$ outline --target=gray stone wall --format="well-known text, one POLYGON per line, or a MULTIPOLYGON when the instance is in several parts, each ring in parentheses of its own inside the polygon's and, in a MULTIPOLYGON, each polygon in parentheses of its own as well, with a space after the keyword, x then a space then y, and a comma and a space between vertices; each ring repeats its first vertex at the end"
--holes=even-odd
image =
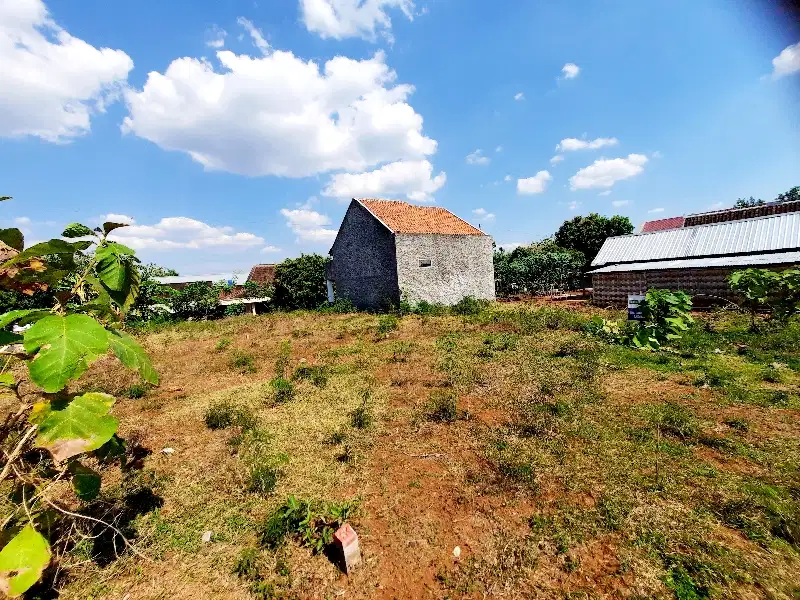
POLYGON ((479 299, 495 300, 492 237, 485 235, 396 234, 395 240, 399 289, 412 303, 421 300, 449 305, 455 304, 465 296, 473 296, 479 299), (430 260, 432 265, 425 267, 419 266, 422 260, 430 260))
POLYGON ((334 282, 336 297, 349 299, 356 307, 363 309, 382 309, 399 303, 400 297, 397 276, 394 235, 362 206, 353 200, 346 213, 331 251, 332 259, 330 275, 334 282))

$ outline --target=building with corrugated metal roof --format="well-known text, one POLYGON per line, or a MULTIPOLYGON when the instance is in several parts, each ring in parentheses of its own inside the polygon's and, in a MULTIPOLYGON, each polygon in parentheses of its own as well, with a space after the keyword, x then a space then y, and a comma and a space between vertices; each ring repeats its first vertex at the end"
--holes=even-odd
POLYGON ((643 293, 650 288, 681 289, 694 296, 696 304, 710 304, 721 299, 734 300, 727 279, 731 271, 751 267, 783 269, 800 264, 800 212, 796 211, 744 218, 732 214, 733 220, 722 220, 717 212, 712 219, 695 219, 702 224, 691 225, 689 220, 681 227, 631 235, 608 238, 593 261, 591 273, 595 302, 604 305, 621 305, 627 302, 627 295, 643 293))

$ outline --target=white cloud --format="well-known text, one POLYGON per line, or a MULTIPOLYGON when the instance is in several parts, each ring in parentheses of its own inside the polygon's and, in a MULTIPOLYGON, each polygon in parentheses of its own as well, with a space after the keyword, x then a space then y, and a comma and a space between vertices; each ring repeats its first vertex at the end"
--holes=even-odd
POLYGON ((31 225, 32 221, 29 217, 23 216, 22 217, 18 217, 13 220, 14 224, 14 225, 21 226, 26 226, 31 225))
POLYGON ((503 147, 502 145, 498 145, 495 149, 495 153, 496 151, 498 153, 503 151, 503 147))
POLYGON ((244 28, 251 38, 255 47, 265 55, 269 53, 270 49, 270 45, 263 36, 263 32, 258 28, 249 20, 243 17, 239 17, 236 22, 244 28))
POLYGON ((726 203, 721 201, 717 202, 716 202, 709 206, 709 210, 719 210, 725 208, 726 208, 726 203))
POLYGON ((477 208, 472 211, 473 215, 477 218, 482 220, 486 222, 490 222, 495 220, 496 215, 489 212, 483 208, 477 208))
POLYGON ((562 155, 554 155, 550 160, 550 165, 554 165, 564 160, 564 156, 562 155))
POLYGON ((206 46, 218 50, 223 48, 225 44, 225 39, 228 33, 214 24, 206 33, 206 46))
POLYGON ((509 182, 512 181, 512 178, 510 174, 509 174, 505 176, 504 179, 505 182, 509 182))
POLYGON ((507 252, 510 252, 519 247, 523 246, 527 246, 528 244, 520 242, 507 242, 505 243, 497 243, 497 247, 502 249, 507 252))
POLYGON ((478 149, 466 156, 466 163, 473 165, 488 165, 491 160, 487 157, 482 155, 482 149, 478 149))
POLYGON ((189 58, 174 59, 163 74, 151 71, 142 90, 125 92, 130 115, 124 119, 123 130, 154 142, 164 149, 185 152, 206 168, 253 176, 270 175, 302 177, 332 170, 362 171, 377 164, 405 159, 418 160, 436 152, 437 142, 422 134, 423 119, 406 101, 415 88, 409 85, 392 85, 397 75, 386 66, 384 53, 378 52, 371 59, 355 60, 339 56, 327 61, 321 69, 315 62, 302 60, 290 52, 274 51, 267 56, 254 58, 225 50, 215 53, 222 67, 218 72, 208 61, 189 58))
POLYGON ((135 223, 135 219, 127 215, 115 213, 109 213, 102 218, 102 222, 110 222, 131 225, 135 223))
POLYGON ((654 208, 650 210, 646 211, 650 214, 662 213, 666 210, 665 209, 660 207, 658 208, 654 208))
POLYGON ((626 200, 615 200, 610 204, 615 207, 621 207, 626 206, 630 204, 630 202, 626 200))
POLYGON ((106 48, 99 49, 71 35, 52 20, 42 0, 0 0, 0 108, 0 136, 10 137, 35 136, 50 142, 67 142, 90 131, 92 115, 104 111, 106 105, 117 97, 133 65, 131 58, 123 51, 106 48))
POLYGON ((601 192, 597 195, 602 196, 607 196, 611 194, 611 190, 607 190, 602 192, 601 192))
POLYGON ((444 170, 434 177, 432 164, 426 160, 422 161, 399 161, 385 165, 374 171, 355 174, 345 173, 335 174, 322 192, 322 196, 341 198, 393 196, 404 193, 408 199, 417 202, 432 201, 431 195, 440 189, 447 182, 444 170))
POLYGON ((783 49, 779 55, 772 59, 773 70, 772 77, 775 79, 795 73, 800 71, 800 41, 783 49))
POLYGON ((573 79, 577 77, 580 71, 580 67, 573 63, 566 63, 562 68, 562 79, 573 79))
POLYGON ((273 245, 267 245, 262 248, 260 252, 264 254, 267 254, 281 252, 281 248, 277 247, 273 245))
POLYGON ((662 158, 663 154, 659 151, 657 150, 651 153, 651 158, 656 159, 662 158))
POLYGON ((283 208, 280 212, 286 218, 287 226, 296 234, 298 242, 317 242, 319 243, 332 242, 335 238, 338 231, 325 227, 330 224, 330 220, 327 216, 315 211, 306 209, 289 209, 283 208))
POLYGON ((580 203, 576 201, 572 200, 568 205, 568 210, 573 211, 577 210, 577 209, 580 205, 580 203))
POLYGON ((610 146, 614 146, 618 144, 618 138, 598 138, 588 141, 588 140, 573 138, 564 138, 555 148, 557 152, 562 152, 584 150, 592 150, 610 146))
POLYGON ((517 101, 523 100, 524 98, 524 93, 520 92, 514 95, 514 99, 517 101))
POLYGON ((649 160, 646 156, 639 154, 631 154, 626 158, 600 159, 588 166, 579 170, 575 175, 570 178, 570 186, 573 191, 580 189, 605 188, 610 188, 618 181, 631 178, 643 172, 645 163, 649 160))
POLYGON ((264 239, 251 233, 237 232, 231 227, 217 227, 198 220, 183 216, 163 218, 153 225, 138 225, 133 218, 122 215, 107 214, 105 219, 117 222, 128 221, 131 225, 113 231, 109 236, 135 249, 172 250, 179 249, 228 248, 241 249, 264 245, 264 239))
POLYGON ((552 180, 552 177, 547 170, 543 170, 536 173, 536 175, 532 177, 517 180, 517 192, 521 195, 529 195, 538 194, 544 192, 547 186, 548 182, 552 180))
POLYGON ((371 41, 376 40, 376 32, 380 32, 391 41, 391 20, 385 9, 399 9, 412 22, 414 15, 414 3, 410 0, 300 0, 301 19, 309 31, 314 32, 324 39, 328 38, 341 39, 351 37, 359 37, 371 41))

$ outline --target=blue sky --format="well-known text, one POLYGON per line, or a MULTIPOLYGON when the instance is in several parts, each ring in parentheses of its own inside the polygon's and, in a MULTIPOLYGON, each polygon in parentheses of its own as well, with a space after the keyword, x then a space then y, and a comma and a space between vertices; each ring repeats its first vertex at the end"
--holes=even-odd
POLYGON ((327 252, 350 196, 375 196, 442 205, 483 228, 501 245, 530 242, 552 234, 564 219, 591 212, 627 215, 635 222, 727 206, 743 195, 770 199, 800 182, 800 33, 794 20, 767 1, 551 2, 456 0, 189 0, 123 2, 50 0, 0 0, 0 193, 15 199, 0 206, 2 226, 20 225, 30 242, 57 235, 68 221, 95 222, 110 214, 134 224, 119 234, 140 256, 189 274, 227 272, 308 252, 327 252))

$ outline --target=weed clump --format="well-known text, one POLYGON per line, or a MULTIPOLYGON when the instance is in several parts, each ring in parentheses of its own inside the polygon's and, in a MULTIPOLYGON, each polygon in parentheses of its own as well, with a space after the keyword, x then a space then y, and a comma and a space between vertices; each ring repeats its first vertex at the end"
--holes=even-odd
POLYGON ((388 314, 380 317, 377 327, 377 335, 380 337, 386 337, 390 333, 399 327, 399 319, 394 315, 388 314))
POLYGON ((308 365, 300 365, 295 370, 291 378, 292 381, 307 380, 311 382, 315 387, 322 388, 326 387, 328 380, 328 369, 324 366, 316 365, 312 366, 308 365))
POLYGON ((260 552, 257 548, 245 548, 240 552, 233 569, 233 573, 245 579, 253 580, 258 579, 262 565, 262 560, 260 552))
POLYGON ((245 407, 239 406, 227 400, 223 400, 212 404, 207 408, 204 414, 204 419, 207 426, 211 429, 223 429, 234 426, 239 427, 244 431, 253 430, 257 424, 257 419, 249 409, 245 407))
POLYGON ((248 352, 236 349, 238 350, 234 350, 229 360, 229 366, 234 370, 242 374, 250 373, 254 373, 258 370, 255 364, 255 356, 248 352))
POLYGON ((466 296, 451 307, 451 312, 456 315, 465 316, 473 316, 478 315, 487 310, 490 304, 489 300, 483 300, 477 299, 473 296, 466 296))
POLYGON ((357 429, 368 429, 372 424, 374 419, 371 408, 368 403, 372 393, 368 390, 365 390, 362 394, 362 403, 350 413, 350 422, 352 426, 357 429))
POLYGON ((275 363, 275 378, 286 378, 291 356, 291 342, 287 340, 282 342, 275 363))
POLYGON ((146 394, 148 390, 148 386, 143 383, 135 383, 130 386, 126 389, 124 393, 128 398, 135 399, 139 399, 143 398, 146 394))
POLYGON ((295 389, 293 383, 281 376, 278 376, 269 381, 269 385, 272 391, 273 400, 277 404, 282 404, 287 403, 293 400, 295 396, 295 389))
POLYGON ((290 495, 285 502, 268 517, 260 528, 259 536, 261 545, 271 550, 277 550, 289 536, 295 537, 303 546, 309 547, 316 553, 321 552, 333 542, 333 534, 353 514, 357 507, 357 501, 353 500, 349 501, 324 503, 302 500, 290 495))
POLYGON ((668 402, 655 407, 650 416, 650 422, 655 427, 659 427, 662 432, 686 440, 697 436, 698 430, 696 419, 693 413, 681 405, 673 402, 668 402))
POLYGON ((390 357, 389 362, 396 363, 405 363, 416 347, 414 343, 409 341, 402 340, 394 342, 391 348, 392 352, 392 356, 390 357))
POLYGON ((457 405, 457 396, 455 392, 451 390, 435 390, 430 395, 430 399, 426 406, 425 413, 426 418, 431 421, 450 423, 466 416, 464 412, 460 412, 457 405))
POLYGON ((231 346, 232 342, 231 338, 221 338, 217 343, 214 348, 216 352, 223 352, 231 346))

